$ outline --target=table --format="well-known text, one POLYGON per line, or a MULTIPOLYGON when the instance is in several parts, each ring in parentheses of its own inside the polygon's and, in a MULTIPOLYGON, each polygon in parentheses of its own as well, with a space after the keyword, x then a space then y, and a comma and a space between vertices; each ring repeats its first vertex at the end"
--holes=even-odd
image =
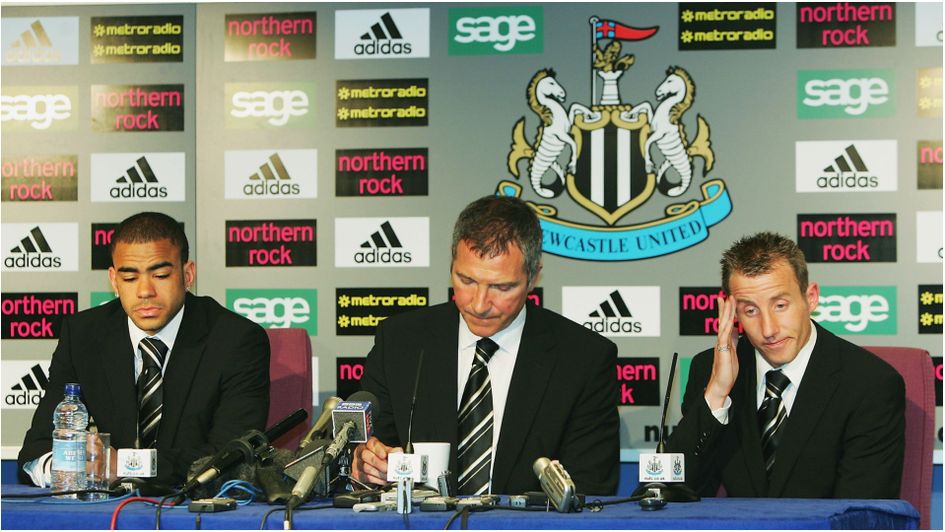
MULTIPOLYGON (((467 526, 471 529, 841 529, 917 529, 919 514, 908 502, 900 500, 755 499, 709 498, 697 503, 669 503, 663 510, 643 512, 635 502, 603 507, 603 511, 566 514, 516 511, 500 509, 470 515, 467 526)), ((16 502, 7 499, 0 502, 0 517, 3 529, 108 529, 117 502, 85 503, 16 502)), ((356 513, 351 510, 330 508, 310 511, 297 511, 294 520, 296 529, 404 529, 406 524, 402 516, 394 512, 356 513)), ((256 503, 228 512, 202 515, 201 529, 258 529, 263 515, 274 506, 256 503)), ((123 529, 153 529, 155 524, 154 507, 143 503, 130 503, 121 512, 116 526, 123 529)), ((454 512, 421 512, 409 514, 410 529, 442 529, 454 512)), ((162 513, 162 529, 195 529, 195 515, 182 508, 165 508, 162 513)), ((44 490, 20 485, 2 485, 0 494, 38 493, 44 490)), ((267 520, 268 529, 282 529, 283 511, 277 511, 267 520)), ((321 505, 327 501, 312 501, 305 506, 321 505)), ((460 529, 458 518, 450 528, 460 529)))

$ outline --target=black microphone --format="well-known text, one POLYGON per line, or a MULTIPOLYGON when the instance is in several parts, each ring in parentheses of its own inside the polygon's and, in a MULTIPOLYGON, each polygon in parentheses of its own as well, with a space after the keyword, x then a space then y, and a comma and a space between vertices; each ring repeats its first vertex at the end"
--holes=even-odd
POLYGON ((331 420, 331 414, 333 409, 343 400, 335 396, 330 396, 324 401, 322 411, 320 415, 313 424, 310 430, 306 434, 300 442, 299 449, 303 449, 315 439, 322 436, 322 432, 324 432, 331 420))
POLYGON ((424 350, 421 348, 419 355, 417 372, 415 378, 415 384, 409 412, 407 440, 404 450, 405 454, 413 454, 412 433, 412 429, 415 409, 423 362, 424 350))
POLYGON ((378 407, 378 398, 373 394, 366 391, 360 391, 351 395, 348 400, 341 403, 332 412, 333 429, 334 439, 325 451, 323 458, 323 464, 334 462, 349 443, 364 443, 373 435, 372 410, 378 407))
POLYGON ((217 453, 201 471, 185 483, 182 489, 182 493, 189 493, 199 486, 204 485, 218 477, 225 470, 239 463, 251 463, 268 456, 270 448, 270 442, 286 433, 308 417, 305 409, 299 409, 268 429, 263 433, 255 429, 247 431, 244 435, 229 442, 217 453))

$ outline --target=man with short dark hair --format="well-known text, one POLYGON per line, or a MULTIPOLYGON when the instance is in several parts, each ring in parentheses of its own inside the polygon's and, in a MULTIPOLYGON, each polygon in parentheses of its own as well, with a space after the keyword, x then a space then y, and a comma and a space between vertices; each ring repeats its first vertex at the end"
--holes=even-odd
POLYGON ((590 495, 615 494, 618 479, 619 445, 618 391, 615 376, 616 346, 607 339, 551 311, 526 304, 527 295, 535 287, 541 268, 541 229, 536 214, 518 198, 488 196, 472 202, 460 214, 453 231, 451 277, 456 301, 387 318, 378 328, 361 383, 363 389, 377 395, 381 409, 374 416, 375 436, 355 450, 354 476, 363 482, 386 484, 387 455, 406 445, 409 433, 412 442, 450 442, 450 470, 459 494, 505 493, 514 494, 541 489, 531 467, 539 456, 559 460, 575 481, 578 491, 590 495), (420 373, 413 427, 409 427, 414 383, 420 373))
POLYGON ((898 498, 904 453, 904 384, 900 374, 879 358, 827 331, 809 318, 819 302, 819 285, 808 281, 807 265, 802 251, 788 238, 764 231, 737 241, 722 255, 722 287, 727 297, 718 301, 719 327, 716 347, 694 357, 682 408, 683 418, 669 439, 670 450, 686 454, 686 483, 706 497, 715 495, 721 483, 733 497, 898 498), (743 327, 745 335, 739 340, 735 318, 743 327))
POLYGON ((212 454, 227 442, 250 429, 263 429, 269 410, 269 342, 261 327, 219 305, 212 298, 195 296, 187 291, 196 278, 196 266, 189 258, 188 242, 180 224, 165 214, 144 211, 121 222, 112 236, 109 278, 118 299, 63 319, 59 341, 51 362, 46 392, 37 408, 17 461, 23 474, 41 487, 50 483, 50 457, 53 411, 63 397, 65 383, 80 383, 83 401, 100 432, 109 432, 114 448, 156 448, 158 457, 158 480, 169 485, 182 481, 190 464, 197 458, 212 454))

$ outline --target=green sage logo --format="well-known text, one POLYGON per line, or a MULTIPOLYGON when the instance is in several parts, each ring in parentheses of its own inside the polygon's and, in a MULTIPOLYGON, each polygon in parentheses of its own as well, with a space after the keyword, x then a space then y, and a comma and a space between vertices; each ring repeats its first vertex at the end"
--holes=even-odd
POLYGON ((108 291, 101 292, 99 291, 94 291, 90 293, 90 308, 94 308, 105 304, 117 298, 116 294, 112 292, 108 291))
POLYGON ((895 112, 895 74, 893 69, 875 69, 873 70, 833 70, 797 71, 797 115, 801 119, 892 117, 895 112))
POLYGON ((449 10, 449 55, 473 55, 534 54, 543 52, 543 9, 539 6, 472 8, 455 8, 449 10))
POLYGON ((37 132, 75 130, 78 124, 77 112, 78 98, 78 86, 8 86, 4 85, 0 93, 0 119, 4 132, 37 132))
POLYGON ((819 303, 812 315, 813 319, 835 334, 852 334, 895 335, 897 331, 897 321, 896 302, 897 288, 893 286, 821 286, 819 303))
POLYGON ((304 328, 312 336, 317 336, 317 289, 226 289, 226 306, 237 313, 266 328, 304 328))
POLYGON ((280 128, 313 128, 315 124, 314 106, 315 98, 315 84, 308 82, 274 82, 270 83, 225 83, 226 127, 232 129, 280 128))

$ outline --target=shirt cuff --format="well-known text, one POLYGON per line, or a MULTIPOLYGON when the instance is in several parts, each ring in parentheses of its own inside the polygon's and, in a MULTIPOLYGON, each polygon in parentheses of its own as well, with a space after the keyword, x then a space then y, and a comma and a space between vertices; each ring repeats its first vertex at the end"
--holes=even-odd
POLYGON ((36 459, 23 465, 24 472, 28 475, 34 484, 40 488, 44 488, 51 484, 51 465, 52 453, 49 452, 36 459))
MULTIPOLYGON (((732 401, 730 397, 726 396, 725 400, 720 408, 715 410, 711 410, 712 415, 716 418, 719 423, 726 426, 729 422, 729 411, 732 404, 732 401)), ((708 406, 708 401, 706 398, 706 402, 708 406)))

